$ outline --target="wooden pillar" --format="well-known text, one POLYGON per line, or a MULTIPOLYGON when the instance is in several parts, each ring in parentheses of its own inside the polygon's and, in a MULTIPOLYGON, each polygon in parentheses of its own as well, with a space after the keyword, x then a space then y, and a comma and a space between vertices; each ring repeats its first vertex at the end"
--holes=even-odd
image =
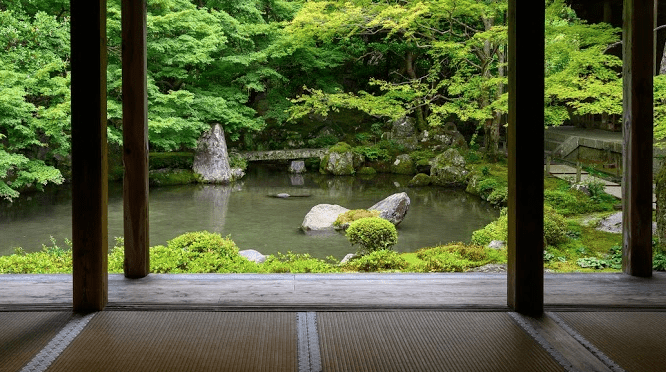
POLYGON ((108 244, 107 221, 108 194, 107 185, 107 147, 106 72, 107 60, 106 37, 106 0, 90 0, 88 1, 71 1, 71 99, 72 185, 73 297, 73 309, 77 312, 82 312, 102 310, 108 301, 108 244))
POLYGON ((653 32, 652 28, 654 5, 653 0, 624 0, 623 40, 623 127, 624 143, 623 166, 623 271, 627 274, 635 276, 648 277, 652 276, 652 201, 653 123, 653 32))
POLYGON ((537 316, 543 313, 543 184, 544 128, 544 39, 545 7, 543 1, 529 1, 509 0, 508 21, 509 54, 508 65, 509 93, 508 158, 509 171, 508 204, 508 281, 507 301, 508 306, 523 314, 537 316))
POLYGON ((146 0, 123 0, 121 5, 122 23, 123 137, 124 181, 123 199, 124 203, 124 231, 125 251, 124 272, 126 277, 133 278, 145 277, 149 272, 149 232, 148 197, 149 193, 148 176, 148 139, 147 116, 147 60, 146 37, 146 0))

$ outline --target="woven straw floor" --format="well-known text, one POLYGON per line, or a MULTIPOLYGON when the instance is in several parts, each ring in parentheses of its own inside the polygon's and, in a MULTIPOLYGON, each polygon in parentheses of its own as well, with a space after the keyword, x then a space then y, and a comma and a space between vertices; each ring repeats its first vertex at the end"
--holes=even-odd
POLYGON ((464 312, 443 313, 437 312, 376 312, 372 313, 318 313, 323 371, 497 371, 563 371, 561 367, 505 313, 485 312, 470 313, 464 312))
POLYGON ((139 311, 104 311, 84 316, 73 316, 68 312, 0 312, 0 371, 65 371, 69 372, 86 371, 243 371, 333 371, 355 372, 432 371, 472 372, 515 371, 574 371, 573 365, 595 366, 592 371, 665 371, 666 359, 666 312, 566 312, 548 313, 572 338, 566 340, 545 323, 507 312, 469 311, 409 311, 279 312, 139 311), (571 349, 572 343, 584 348, 582 352, 571 349), (591 358, 604 364, 588 363, 591 358))
POLYGON ((270 313, 266 312, 246 313, 168 312, 102 312, 95 317, 47 371, 122 371, 126 372, 137 371, 258 371, 273 372, 297 370, 296 319, 293 313, 270 313))
POLYGON ((574 312, 570 313, 557 313, 560 318, 626 371, 647 372, 666 371, 666 313, 644 312, 574 312))
POLYGON ((72 315, 68 312, 20 312, 16 313, 0 312, 0 371, 14 371, 18 370, 35 356, 56 334, 67 322, 72 315))

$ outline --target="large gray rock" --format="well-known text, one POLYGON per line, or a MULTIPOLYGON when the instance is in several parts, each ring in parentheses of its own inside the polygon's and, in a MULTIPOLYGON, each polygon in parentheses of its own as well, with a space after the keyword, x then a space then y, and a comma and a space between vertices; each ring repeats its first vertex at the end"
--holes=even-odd
POLYGON ((257 251, 252 249, 247 249, 249 250, 245 250, 239 251, 239 255, 251 261, 258 263, 262 263, 266 261, 266 256, 257 251))
POLYGON ((392 125, 391 134, 394 139, 399 138, 405 138, 415 136, 416 131, 415 128, 415 119, 410 117, 403 117, 393 122, 392 125))
POLYGON ((339 215, 350 210, 339 205, 323 204, 318 204, 313 207, 306 215, 302 223, 301 228, 304 231, 335 231, 333 223, 339 215))
POLYGON ((328 151, 324 156, 322 163, 322 169, 327 173, 340 176, 341 175, 354 175, 354 154, 350 149, 349 151, 343 152, 328 151))
MULTIPOLYGON (((596 229, 602 231, 613 233, 622 233, 623 225, 623 212, 617 212, 601 220, 598 225, 596 229)), ((652 229, 653 233, 657 231, 657 223, 653 221, 652 225, 652 229)))
POLYGON ((380 217, 389 221, 396 225, 397 225, 403 220, 407 213, 411 202, 409 196, 404 192, 391 195, 370 207, 369 210, 376 210, 380 212, 380 217))
POLYGON ((451 148, 435 158, 432 164, 430 172, 432 183, 439 186, 456 187, 465 187, 467 184, 467 180, 469 173, 466 167, 465 159, 460 154, 457 149, 451 148))
POLYGON ((202 135, 198 142, 193 164, 193 168, 194 172, 199 174, 204 182, 225 184, 233 180, 234 176, 230 167, 226 142, 224 132, 219 123, 215 124, 210 130, 202 135))
POLYGON ((297 174, 304 173, 306 170, 304 160, 293 160, 295 161, 291 161, 288 171, 291 173, 295 173, 297 174))
POLYGON ((413 150, 418 147, 418 139, 416 135, 415 124, 415 119, 410 117, 404 117, 397 120, 392 123, 391 138, 408 149, 413 150))

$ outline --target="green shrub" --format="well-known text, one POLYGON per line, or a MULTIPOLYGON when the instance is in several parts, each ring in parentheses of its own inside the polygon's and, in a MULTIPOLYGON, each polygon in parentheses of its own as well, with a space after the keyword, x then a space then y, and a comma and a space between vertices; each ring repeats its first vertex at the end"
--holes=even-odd
MULTIPOLYGON (((492 240, 501 240, 506 241, 508 234, 508 217, 506 213, 506 207, 501 212, 500 216, 497 220, 493 221, 481 229, 477 230, 472 233, 471 243, 476 245, 485 246, 489 244, 492 240)), ((567 234, 567 223, 565 219, 553 209, 544 205, 544 234, 547 244, 552 245, 556 245, 564 242, 568 239, 567 234)))
POLYGON ((384 249, 388 249, 397 243, 398 239, 397 231, 394 225, 390 222, 384 219, 377 217, 365 217, 352 222, 347 230, 346 235, 352 245, 357 244, 361 246, 359 253, 365 253, 384 249))
POLYGON ((211 233, 207 231, 199 231, 186 233, 168 241, 167 245, 169 249, 176 250, 180 250, 192 252, 215 252, 222 255, 230 257, 238 254, 238 249, 235 243, 228 237, 223 238, 219 233, 211 233))
POLYGON ((358 146, 353 149, 354 153, 362 155, 369 161, 374 161, 381 160, 386 161, 391 159, 391 155, 390 155, 388 150, 380 148, 378 145, 373 145, 371 146, 358 146))
POLYGON ((347 262, 344 266, 345 269, 349 269, 358 271, 370 272, 392 270, 401 270, 407 268, 407 262, 395 251, 388 249, 381 249, 353 259, 347 262))
POLYGON ((339 138, 336 136, 331 134, 327 134, 316 138, 308 140, 307 142, 310 147, 317 148, 326 148, 334 145, 339 142, 339 138))
POLYGON ((417 251, 417 257, 424 262, 418 264, 413 270, 423 272, 458 272, 465 271, 471 268, 480 266, 491 263, 499 263, 506 262, 506 250, 496 250, 476 245, 471 245, 459 242, 430 248, 424 248, 417 251))
POLYGON ((230 152, 232 153, 229 153, 229 164, 231 168, 240 168, 245 171, 247 168, 248 164, 247 160, 240 155, 240 154, 234 152, 230 152))
POLYGON ((557 245, 565 242, 568 238, 567 233, 568 229, 568 225, 563 216, 559 214, 552 208, 548 206, 544 206, 544 234, 547 244, 552 245, 557 245))
POLYGON ((508 233, 508 217, 506 208, 501 209, 500 217, 496 220, 491 222, 483 228, 472 232, 471 243, 475 245, 485 246, 494 240, 499 240, 506 241, 508 233))
POLYGON ((362 218, 373 217, 378 217, 380 214, 380 212, 375 210, 357 209, 355 210, 350 210, 346 212, 339 215, 334 222, 333 225, 339 227, 352 222, 358 220, 362 218))
POLYGON ((190 152, 151 152, 149 155, 149 169, 151 170, 168 168, 173 169, 192 169, 194 154, 190 152))
POLYGON ((612 196, 608 195, 608 197, 602 196, 597 197, 596 200, 588 196, 581 191, 569 189, 565 190, 559 189, 553 190, 547 188, 544 192, 544 199, 545 203, 555 209, 556 212, 565 216, 595 212, 608 211, 612 211, 615 200, 612 196))
POLYGON ((348 144, 344 142, 339 142, 329 148, 330 153, 331 152, 341 153, 345 153, 351 151, 352 151, 352 147, 348 144))
POLYGON ((437 155, 431 150, 428 149, 424 150, 420 150, 414 151, 409 154, 413 162, 418 165, 425 165, 429 164, 430 160, 434 159, 437 155))
POLYGON ((274 273, 324 273, 339 272, 339 269, 332 263, 336 260, 331 257, 328 258, 328 262, 313 257, 309 254, 301 254, 290 252, 283 254, 278 252, 276 255, 270 255, 262 265, 265 272, 274 273))
POLYGON ((198 182, 199 178, 192 170, 178 169, 165 169, 161 170, 149 171, 149 184, 152 186, 166 186, 190 184, 198 182))
POLYGON ((508 199, 508 187, 504 186, 505 187, 499 187, 494 190, 488 195, 487 200, 490 203, 494 205, 505 205, 508 199))

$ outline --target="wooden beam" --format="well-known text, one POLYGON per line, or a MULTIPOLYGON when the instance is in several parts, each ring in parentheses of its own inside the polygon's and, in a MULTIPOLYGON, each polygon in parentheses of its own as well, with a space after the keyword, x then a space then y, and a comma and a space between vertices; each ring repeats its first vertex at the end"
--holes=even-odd
POLYGON ((122 28, 123 132, 124 185, 123 191, 125 256, 124 267, 125 276, 131 278, 145 277, 149 272, 149 212, 148 155, 147 98, 146 4, 146 0, 123 0, 121 7, 122 28))
POLYGON ((649 278, 652 274, 652 205, 653 119, 653 66, 654 62, 653 47, 653 19, 654 5, 653 0, 624 0, 623 42, 623 133, 624 137, 623 176, 623 270, 626 274, 649 278))
POLYGON ((103 310, 108 300, 108 244, 107 221, 108 198, 107 151, 106 69, 107 63, 106 34, 106 0, 91 0, 89 1, 71 1, 71 89, 72 183, 73 305, 74 311, 81 312, 103 310))
POLYGON ((543 1, 528 1, 510 0, 508 14, 508 53, 509 107, 508 146, 509 183, 508 190, 508 279, 507 301, 508 306, 523 314, 537 316, 543 313, 543 184, 544 128, 544 36, 545 10, 543 1))

